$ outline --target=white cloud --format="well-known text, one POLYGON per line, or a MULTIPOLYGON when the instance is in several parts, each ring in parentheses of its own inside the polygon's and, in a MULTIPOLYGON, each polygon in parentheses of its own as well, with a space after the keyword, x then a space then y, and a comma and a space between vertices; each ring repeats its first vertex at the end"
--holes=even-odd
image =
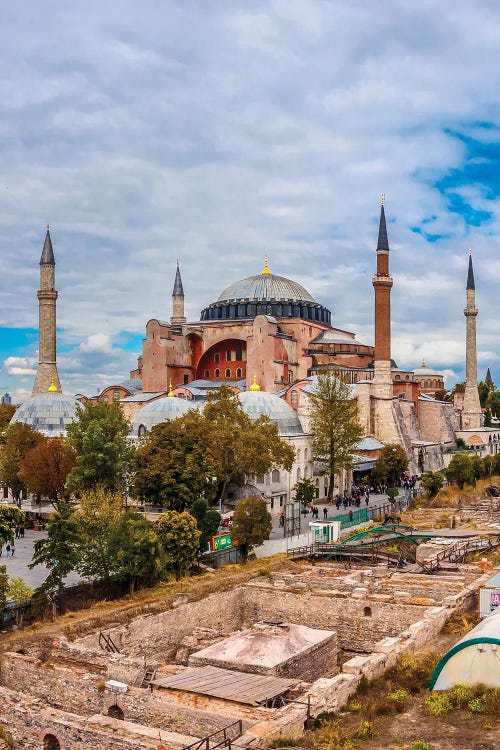
POLYGON ((112 348, 111 343, 111 336, 102 333, 90 334, 85 341, 80 344, 80 350, 85 353, 110 353, 112 348))
POLYGON ((35 375, 36 373, 37 360, 32 357, 22 357, 10 356, 4 362, 4 366, 9 374, 17 376, 31 375, 35 375))

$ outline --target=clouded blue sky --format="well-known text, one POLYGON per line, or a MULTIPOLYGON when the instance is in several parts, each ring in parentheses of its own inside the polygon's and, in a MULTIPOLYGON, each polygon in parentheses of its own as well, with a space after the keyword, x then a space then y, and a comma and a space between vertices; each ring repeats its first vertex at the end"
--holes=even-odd
POLYGON ((468 246, 473 246, 478 308, 479 376, 489 367, 500 382, 497 311, 500 262, 498 251, 500 122, 497 79, 500 68, 500 4, 487 0, 477 5, 463 0, 394 0, 383 3, 349 0, 131 0, 76 3, 28 0, 1 4, 0 151, 0 390, 10 389, 18 400, 31 390, 37 358, 37 288, 45 224, 49 220, 57 264, 59 369, 64 391, 94 393, 109 382, 124 379, 135 361, 148 318, 169 318, 176 258, 180 260, 189 320, 233 281, 260 272, 266 252, 273 272, 296 279, 333 312, 334 325, 357 331, 360 340, 373 342, 372 287, 380 196, 385 191, 393 275, 393 355, 402 367, 418 366, 422 360, 449 373, 448 384, 463 376, 465 323, 463 313, 468 246))

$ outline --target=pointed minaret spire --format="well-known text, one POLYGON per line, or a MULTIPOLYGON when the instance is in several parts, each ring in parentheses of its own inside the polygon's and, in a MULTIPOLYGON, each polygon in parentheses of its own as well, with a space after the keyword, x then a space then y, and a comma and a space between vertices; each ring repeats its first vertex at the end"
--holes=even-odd
POLYGON ((39 363, 33 388, 32 395, 60 392, 61 388, 57 369, 56 356, 56 305, 58 293, 55 289, 55 261, 50 234, 48 224, 40 262, 40 288, 38 292, 39 308, 39 363))
POLYGON ((493 382, 489 366, 487 369, 485 380, 485 383, 491 385, 493 385, 493 382))
POLYGON ((55 260, 52 245, 50 234, 50 228, 48 223, 47 225, 47 229, 40 262, 40 264, 48 264, 55 265, 55 260))
POLYGON ((379 227, 378 239, 377 246, 377 250, 389 250, 389 246, 387 230, 386 225, 385 210, 384 206, 385 202, 385 195, 382 193, 379 227))
POLYGON ((177 261, 176 273, 175 278, 172 296, 172 315, 170 321, 172 325, 179 325, 185 323, 186 319, 184 313, 184 295, 182 282, 179 265, 179 262, 177 261))
POLYGON ((466 379, 462 411, 462 429, 479 429, 482 424, 482 413, 477 384, 477 355, 476 332, 476 319, 478 312, 475 302, 475 288, 471 252, 469 249, 469 261, 466 292, 466 305, 464 312, 466 319, 466 379))
POLYGON ((475 290, 475 285, 473 268, 472 259, 472 251, 469 247, 469 259, 468 270, 466 290, 475 290))
POLYGON ((179 265, 179 261, 177 260, 176 272, 173 291, 172 296, 184 296, 182 281, 180 271, 179 265))

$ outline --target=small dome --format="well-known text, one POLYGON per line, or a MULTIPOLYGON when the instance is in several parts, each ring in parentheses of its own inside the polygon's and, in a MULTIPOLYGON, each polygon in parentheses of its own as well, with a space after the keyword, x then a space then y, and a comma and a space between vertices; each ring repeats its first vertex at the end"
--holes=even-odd
POLYGON ((286 300, 316 302, 307 290, 300 284, 284 277, 269 273, 256 275, 240 280, 232 284, 223 291, 218 298, 217 302, 246 299, 251 300, 286 300))
POLYGON ((14 414, 10 424, 18 422, 29 425, 48 437, 57 437, 65 434, 67 425, 75 418, 77 408, 80 404, 76 398, 56 392, 48 392, 31 397, 23 402, 14 414))
POLYGON ((426 377, 427 376, 437 377, 444 378, 443 373, 440 372, 432 368, 428 367, 423 363, 421 367, 414 369, 413 372, 414 376, 426 377))
POLYGON ((295 436, 303 434, 302 426, 296 412, 282 399, 274 394, 263 391, 252 391, 248 390, 237 395, 244 410, 251 419, 255 420, 262 415, 267 416, 278 425, 279 434, 283 436, 295 436))
POLYGON ((168 396, 156 400, 142 407, 133 417, 131 434, 135 437, 141 437, 145 432, 149 432, 154 425, 184 416, 191 409, 196 408, 194 405, 182 398, 168 396))

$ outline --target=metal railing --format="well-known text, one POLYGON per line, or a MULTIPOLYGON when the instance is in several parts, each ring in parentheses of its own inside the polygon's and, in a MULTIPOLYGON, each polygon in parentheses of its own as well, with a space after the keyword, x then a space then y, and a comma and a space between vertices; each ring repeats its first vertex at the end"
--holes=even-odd
POLYGON ((240 719, 208 735, 196 742, 181 749, 184 750, 214 750, 217 748, 226 747, 230 750, 232 744, 242 733, 242 720, 240 719), (229 736, 229 731, 234 728, 236 728, 236 737, 229 736), (222 734, 222 739, 214 744, 210 741, 222 734))

